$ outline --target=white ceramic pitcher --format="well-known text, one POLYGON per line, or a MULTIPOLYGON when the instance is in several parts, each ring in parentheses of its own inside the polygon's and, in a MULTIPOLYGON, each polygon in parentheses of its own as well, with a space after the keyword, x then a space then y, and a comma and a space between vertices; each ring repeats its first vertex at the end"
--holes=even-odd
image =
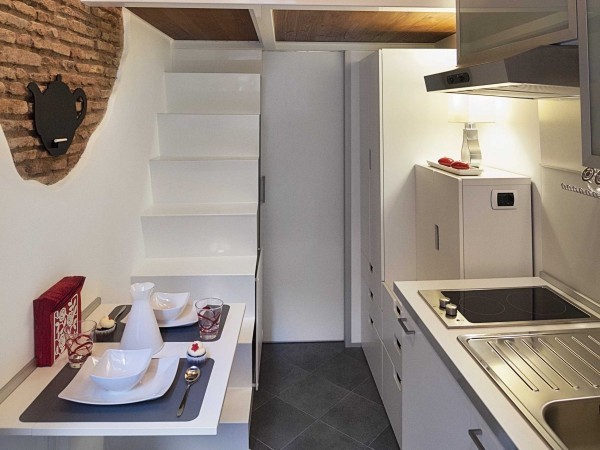
POLYGON ((150 348, 154 354, 161 350, 164 344, 161 336, 159 327, 151 305, 151 296, 155 285, 149 281, 144 283, 135 283, 131 285, 130 291, 132 299, 132 305, 123 334, 120 345, 121 349, 130 350, 150 348))

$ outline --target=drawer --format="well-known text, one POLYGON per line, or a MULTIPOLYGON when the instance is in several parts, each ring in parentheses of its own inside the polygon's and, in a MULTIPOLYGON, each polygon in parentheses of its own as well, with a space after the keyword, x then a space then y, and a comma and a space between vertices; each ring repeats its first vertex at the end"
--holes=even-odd
POLYGON ((374 327, 379 339, 381 339, 383 335, 383 328, 382 323, 383 315, 380 307, 380 303, 378 300, 380 289, 375 292, 371 292, 373 300, 370 305, 368 310, 370 317, 373 321, 374 327))
POLYGON ((385 349, 389 355, 392 362, 401 375, 402 366, 401 357, 402 330, 397 319, 401 316, 401 307, 395 296, 384 283, 381 290, 382 294, 382 312, 383 332, 382 339, 385 349))
POLYGON ((363 319, 363 323, 362 332, 363 330, 362 344, 363 350, 374 380, 380 395, 383 395, 382 386, 382 357, 383 347, 381 341, 378 336, 374 326, 374 322, 368 312, 363 319))
POLYGON ((382 375, 383 381, 383 393, 382 398, 386 411, 388 417, 397 441, 400 445, 401 441, 402 425, 402 387, 400 375, 395 367, 385 349, 383 352, 383 363, 382 367, 383 371, 382 375))

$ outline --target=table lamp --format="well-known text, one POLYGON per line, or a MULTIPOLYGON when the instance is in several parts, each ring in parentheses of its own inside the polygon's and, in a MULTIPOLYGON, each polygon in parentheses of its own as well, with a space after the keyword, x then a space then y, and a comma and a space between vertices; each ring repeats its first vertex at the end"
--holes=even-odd
POLYGON ((495 99, 490 97, 462 94, 450 94, 448 104, 448 121, 455 123, 464 123, 463 136, 463 142, 461 150, 461 160, 468 163, 473 167, 479 167, 482 159, 481 150, 479 143, 478 134, 477 123, 491 123, 495 122, 495 99))

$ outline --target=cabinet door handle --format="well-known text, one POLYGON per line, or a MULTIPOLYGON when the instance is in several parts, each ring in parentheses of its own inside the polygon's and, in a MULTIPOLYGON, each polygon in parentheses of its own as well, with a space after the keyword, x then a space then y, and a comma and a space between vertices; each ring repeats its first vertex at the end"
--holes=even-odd
POLYGON ((401 317, 401 310, 399 306, 395 305, 395 312, 398 319, 401 317))
POLYGON ((373 273, 374 268, 372 264, 369 264, 370 268, 370 272, 373 273))
POLYGON ((440 247, 440 240, 439 231, 439 227, 436 223, 435 227, 435 231, 434 240, 435 249, 439 251, 440 247))
POLYGON ((398 373, 394 369, 395 381, 395 382, 397 386, 398 390, 402 391, 402 381, 398 373))
POLYGON ((480 436, 482 435, 482 430, 480 429, 470 429, 469 428, 468 433, 475 445, 478 450, 486 450, 481 441, 479 437, 480 436))
POLYGON ((374 295, 372 291, 370 289, 369 292, 371 300, 375 299, 374 298, 374 295))
POLYGON ((408 321, 406 320, 408 319, 400 317, 399 319, 398 317, 398 321, 403 330, 404 330, 405 334, 410 335, 415 334, 415 331, 413 330, 409 330, 404 322, 408 321))
POLYGON ((402 346, 398 338, 394 333, 394 346, 395 346, 398 353, 401 353, 402 349, 401 351, 402 346))

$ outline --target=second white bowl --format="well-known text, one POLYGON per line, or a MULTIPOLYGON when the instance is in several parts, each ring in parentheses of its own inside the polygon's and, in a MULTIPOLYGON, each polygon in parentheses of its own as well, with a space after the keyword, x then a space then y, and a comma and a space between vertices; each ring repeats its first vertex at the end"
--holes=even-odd
POLYGON ((176 319, 181 313, 187 304, 190 297, 190 292, 176 293, 169 293, 155 292, 151 298, 151 303, 156 319, 160 322, 167 322, 176 319))

